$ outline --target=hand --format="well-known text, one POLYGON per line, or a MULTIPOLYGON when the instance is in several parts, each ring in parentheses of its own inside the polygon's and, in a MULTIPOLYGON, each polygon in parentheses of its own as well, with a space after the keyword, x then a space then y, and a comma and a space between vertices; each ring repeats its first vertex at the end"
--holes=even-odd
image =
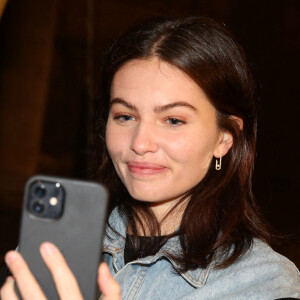
POLYGON ((121 300, 121 290, 120 286, 116 280, 112 276, 106 263, 101 263, 98 270, 98 282, 99 288, 102 293, 102 295, 101 300, 121 300))
MULTIPOLYGON (((30 271, 26 263, 20 254, 15 251, 10 251, 5 255, 5 260, 14 277, 8 277, 0 292, 2 300, 18 300, 17 296, 14 290, 14 281, 16 281, 20 292, 24 300, 45 300, 46 298, 36 280, 30 271)), ((59 296, 61 300, 81 300, 83 299, 75 277, 69 268, 64 258, 56 246, 48 242, 42 244, 40 249, 41 255, 51 274, 55 283, 59 296)), ((106 264, 101 264, 98 273, 99 278, 98 279, 99 286, 103 294, 103 300, 121 300, 120 287, 110 273, 106 264)))

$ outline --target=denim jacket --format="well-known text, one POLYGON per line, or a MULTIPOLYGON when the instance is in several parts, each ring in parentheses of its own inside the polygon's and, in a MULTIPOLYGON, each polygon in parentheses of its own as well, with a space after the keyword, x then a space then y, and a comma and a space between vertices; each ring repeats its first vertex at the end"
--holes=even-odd
POLYGON ((214 269, 214 261, 205 269, 198 269, 184 273, 179 272, 177 263, 169 257, 169 253, 176 253, 181 250, 178 237, 171 238, 154 256, 150 256, 124 264, 124 253, 126 230, 126 223, 115 208, 111 215, 109 221, 112 226, 121 236, 117 235, 108 227, 107 232, 111 238, 105 237, 103 247, 103 257, 115 278, 121 286, 123 300, 132 300, 189 299, 211 299, 215 300, 236 299, 260 299, 267 300, 287 297, 300 298, 300 275, 295 265, 285 257, 275 252, 266 244, 256 239, 252 248, 240 259, 230 266, 224 269, 214 269))

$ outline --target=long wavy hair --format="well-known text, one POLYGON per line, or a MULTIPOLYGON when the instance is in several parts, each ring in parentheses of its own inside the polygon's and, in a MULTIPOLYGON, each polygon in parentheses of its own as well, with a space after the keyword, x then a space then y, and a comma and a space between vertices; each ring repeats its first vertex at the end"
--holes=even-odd
POLYGON ((110 193, 111 208, 117 207, 128 222, 133 234, 133 244, 137 253, 142 249, 155 249, 156 245, 150 242, 146 245, 139 245, 137 237, 140 226, 146 226, 151 235, 160 235, 160 225, 146 203, 132 199, 115 171, 105 145, 105 130, 110 107, 110 88, 115 73, 127 62, 134 59, 145 59, 156 57, 180 69, 193 79, 205 93, 217 111, 217 120, 219 128, 231 132, 234 144, 222 161, 222 169, 216 172, 213 160, 205 177, 182 198, 189 199, 183 214, 179 231, 164 238, 167 239, 175 235, 179 236, 182 252, 172 256, 180 264, 182 272, 200 267, 204 268, 219 254, 216 267, 223 268, 233 263, 252 246, 254 236, 266 241, 269 237, 268 232, 258 213, 252 191, 252 178, 256 144, 257 110, 254 81, 242 49, 224 25, 205 17, 188 17, 186 18, 166 19, 158 18, 149 20, 130 29, 113 43, 107 53, 103 66, 101 88, 96 110, 93 148, 94 156, 95 178, 107 186, 110 193), (234 116, 243 120, 242 129, 234 116))

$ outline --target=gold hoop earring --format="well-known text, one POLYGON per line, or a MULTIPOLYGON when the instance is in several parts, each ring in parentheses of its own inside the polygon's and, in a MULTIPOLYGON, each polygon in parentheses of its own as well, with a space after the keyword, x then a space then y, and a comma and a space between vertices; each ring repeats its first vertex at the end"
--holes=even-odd
POLYGON ((216 158, 216 162, 215 167, 216 170, 221 170, 222 161, 222 157, 221 155, 218 162, 218 158, 216 158))

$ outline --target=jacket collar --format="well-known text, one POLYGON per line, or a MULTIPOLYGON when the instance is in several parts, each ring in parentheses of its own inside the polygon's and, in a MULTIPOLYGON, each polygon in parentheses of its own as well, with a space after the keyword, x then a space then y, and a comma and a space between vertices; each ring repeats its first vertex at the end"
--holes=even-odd
MULTIPOLYGON (((212 267, 212 263, 205 269, 198 268, 194 270, 190 270, 184 273, 180 271, 180 267, 178 263, 172 259, 171 254, 177 254, 181 252, 180 242, 178 237, 173 237, 167 241, 165 245, 161 248, 155 256, 150 257, 146 257, 135 261, 137 263, 149 264, 154 262, 162 257, 167 258, 172 265, 185 280, 195 287, 200 287, 205 284, 207 278, 212 267)), ((107 252, 114 256, 123 253, 125 247, 126 231, 126 219, 119 213, 116 207, 111 214, 109 218, 109 222, 110 226, 107 227, 106 234, 104 238, 103 245, 103 252, 107 252)))

